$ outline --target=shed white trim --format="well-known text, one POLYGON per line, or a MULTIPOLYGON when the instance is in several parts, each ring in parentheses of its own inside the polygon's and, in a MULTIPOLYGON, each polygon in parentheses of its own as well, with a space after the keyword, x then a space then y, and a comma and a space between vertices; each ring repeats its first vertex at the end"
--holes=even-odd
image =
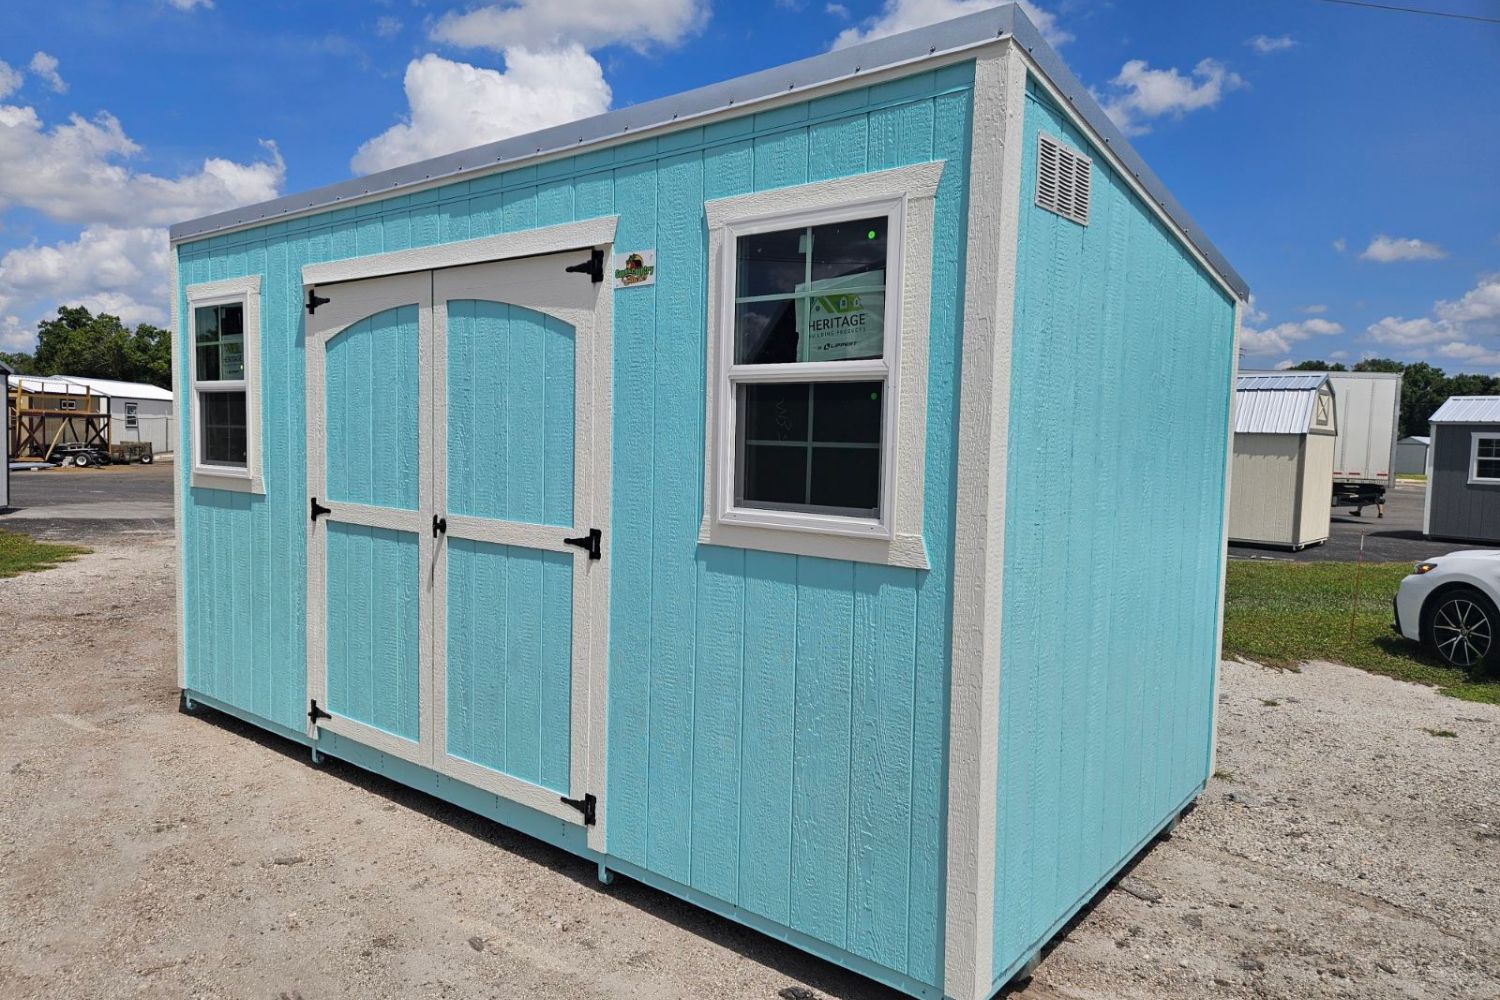
POLYGON ((618 216, 604 216, 596 218, 460 241, 336 261, 304 265, 302 271, 304 287, 414 272, 434 270, 601 246, 613 242, 618 216))
MULTIPOLYGON (((707 340, 704 501, 700 543, 919 568, 929 566, 922 531, 923 516, 932 247, 935 198, 944 163, 940 161, 710 201, 705 206, 709 240, 709 330, 707 340), (734 397, 728 390, 734 346, 734 242, 737 235, 874 214, 889 214, 893 252, 886 282, 885 358, 872 362, 837 362, 843 378, 883 378, 886 384, 882 468, 882 517, 877 521, 823 514, 736 508, 733 503, 734 397)), ((785 377, 808 365, 763 366, 760 375, 785 377)))
MULTIPOLYGON (((176 611, 177 631, 175 644, 177 685, 181 692, 187 689, 186 666, 186 529, 184 523, 184 470, 173 465, 173 499, 176 572, 176 611)), ((179 293, 180 279, 177 249, 170 252, 171 262, 172 292, 170 312, 171 332, 171 358, 174 390, 180 385, 177 380, 183 371, 183 341, 187 334, 183 328, 179 293)), ((185 428, 178 427, 173 449, 183 461, 180 445, 183 433, 188 432, 185 428)))
POLYGON ((944 992, 955 1000, 981 1000, 992 993, 999 723, 1000 639, 1002 628, 1005 501, 1012 344, 1027 65, 1018 46, 1007 41, 984 51, 977 61, 974 94, 958 428, 956 538, 962 540, 954 552, 947 821, 944 992))
POLYGON ((190 352, 187 358, 177 358, 178 362, 188 364, 190 390, 189 409, 190 454, 182 457, 191 464, 191 486, 265 495, 261 450, 260 346, 261 336, 261 276, 257 274, 190 285, 185 289, 188 309, 187 326, 183 336, 191 342, 195 339, 194 312, 199 307, 239 303, 243 306, 244 377, 243 384, 246 400, 246 464, 244 469, 205 464, 201 459, 202 449, 196 351, 190 352))

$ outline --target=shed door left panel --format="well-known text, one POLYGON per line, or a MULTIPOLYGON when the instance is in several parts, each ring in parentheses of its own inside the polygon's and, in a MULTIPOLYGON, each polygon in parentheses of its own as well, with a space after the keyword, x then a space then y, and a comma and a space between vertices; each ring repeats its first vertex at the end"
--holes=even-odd
POLYGON ((331 299, 307 319, 309 508, 316 516, 309 537, 309 696, 328 717, 319 722, 324 728, 422 765, 431 761, 431 590, 421 571, 431 561, 430 403, 423 373, 431 364, 431 276, 423 273, 341 284, 324 293, 331 299))

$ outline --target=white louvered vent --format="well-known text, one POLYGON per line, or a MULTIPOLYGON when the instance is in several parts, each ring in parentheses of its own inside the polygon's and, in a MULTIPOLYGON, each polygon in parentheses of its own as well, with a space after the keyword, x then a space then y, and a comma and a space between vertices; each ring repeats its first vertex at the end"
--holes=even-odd
POLYGON ((1060 215, 1081 225, 1087 225, 1089 221, 1091 170, 1091 160, 1043 132, 1038 137, 1038 153, 1036 203, 1040 207, 1060 215))

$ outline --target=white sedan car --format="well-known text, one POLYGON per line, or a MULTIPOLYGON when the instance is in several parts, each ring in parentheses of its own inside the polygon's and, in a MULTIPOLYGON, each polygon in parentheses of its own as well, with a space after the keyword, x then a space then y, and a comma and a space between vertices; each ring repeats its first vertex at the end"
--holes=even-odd
POLYGON ((1444 661, 1454 666, 1469 669, 1486 661, 1500 663, 1500 609, 1500 550, 1467 550, 1455 552, 1416 564, 1412 573, 1403 579, 1394 598, 1395 629, 1408 639, 1429 644, 1444 661))

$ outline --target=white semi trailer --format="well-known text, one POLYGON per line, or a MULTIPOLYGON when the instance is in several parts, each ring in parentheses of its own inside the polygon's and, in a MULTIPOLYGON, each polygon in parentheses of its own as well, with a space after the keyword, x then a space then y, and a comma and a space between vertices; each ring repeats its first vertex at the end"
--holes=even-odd
POLYGON ((1402 375, 1395 373, 1356 372, 1330 372, 1329 376, 1334 392, 1338 422, 1333 477, 1332 506, 1352 508, 1358 516, 1364 507, 1384 503, 1387 491, 1395 486, 1395 452, 1400 416, 1402 375))

